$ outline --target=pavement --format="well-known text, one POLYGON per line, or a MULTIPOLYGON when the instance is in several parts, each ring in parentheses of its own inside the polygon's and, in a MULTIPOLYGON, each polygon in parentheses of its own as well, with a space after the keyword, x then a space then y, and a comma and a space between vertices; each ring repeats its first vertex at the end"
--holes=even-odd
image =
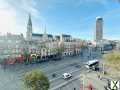
MULTIPOLYGON (((53 88, 61 84, 66 82, 67 81, 63 79, 62 76, 63 73, 68 72, 72 73, 73 77, 75 77, 81 74, 79 73, 81 73, 87 69, 83 68, 85 62, 91 59, 87 57, 89 54, 87 51, 83 54, 85 56, 83 57, 78 56, 74 57, 66 57, 61 60, 55 61, 50 61, 37 64, 31 64, 27 65, 23 64, 9 65, 8 65, 4 67, 5 66, 0 66, 0 88, 1 88, 0 90, 26 90, 26 89, 23 84, 22 81, 23 77, 25 73, 34 69, 39 69, 43 71, 48 78, 50 82, 50 88, 53 88), (53 72, 54 73, 56 74, 56 77, 52 77, 53 72)), ((100 56, 100 54, 95 52, 94 51, 92 55, 97 58, 101 57, 100 56)), ((69 90, 75 86, 71 85, 68 85, 68 88, 70 88, 65 90, 68 90, 69 90)), ((73 81, 78 83, 78 88, 79 86, 79 80, 75 80, 77 81, 73 81)), ((62 89, 64 90, 66 89, 62 89)), ((77 89, 77 86, 76 87, 77 89)))
POLYGON ((88 89, 90 85, 91 84, 93 88, 93 90, 105 90, 104 87, 105 86, 107 86, 107 82, 106 81, 99 78, 98 77, 98 73, 93 71, 92 71, 88 73, 85 73, 81 74, 82 79, 81 77, 81 79, 84 83, 84 90, 88 90, 88 89))

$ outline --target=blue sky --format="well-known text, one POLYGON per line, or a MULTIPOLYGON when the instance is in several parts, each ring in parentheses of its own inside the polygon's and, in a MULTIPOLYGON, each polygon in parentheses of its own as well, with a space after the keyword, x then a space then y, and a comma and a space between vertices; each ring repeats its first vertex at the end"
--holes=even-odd
POLYGON ((100 16, 103 17, 104 21, 104 38, 109 39, 118 39, 119 41, 120 33, 120 3, 117 2, 117 0, 0 0, 0 30, 1 34, 8 32, 20 34, 18 33, 24 33, 25 36, 26 32, 26 26, 28 18, 28 13, 30 12, 32 17, 33 27, 33 31, 36 33, 43 33, 45 25, 46 25, 47 29, 47 32, 51 34, 56 34, 58 35, 63 33, 70 34, 74 37, 76 37, 89 40, 94 38, 95 24, 96 16, 100 16))

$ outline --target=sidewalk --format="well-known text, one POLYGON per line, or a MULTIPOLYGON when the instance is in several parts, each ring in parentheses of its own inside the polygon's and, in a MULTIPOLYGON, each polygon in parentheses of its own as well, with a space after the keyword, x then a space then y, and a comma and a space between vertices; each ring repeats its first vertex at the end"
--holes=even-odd
POLYGON ((93 90, 105 90, 104 87, 105 85, 106 87, 106 85, 105 81, 99 79, 97 73, 98 72, 88 72, 90 73, 85 74, 87 73, 83 74, 82 75, 82 79, 80 80, 83 80, 84 84, 84 90, 90 90, 88 89, 90 84, 93 86, 93 90))

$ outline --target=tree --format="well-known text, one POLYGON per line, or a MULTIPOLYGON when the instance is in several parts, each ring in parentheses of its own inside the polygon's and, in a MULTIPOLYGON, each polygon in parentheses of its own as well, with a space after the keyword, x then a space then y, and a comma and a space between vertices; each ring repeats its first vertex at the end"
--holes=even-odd
POLYGON ((76 44, 74 44, 73 47, 73 56, 76 56, 76 44))
POLYGON ((56 49, 57 54, 61 57, 62 57, 62 53, 63 53, 65 48, 64 47, 64 43, 65 42, 61 41, 58 43, 58 47, 56 49))
POLYGON ((50 86, 48 78, 39 70, 32 70, 31 72, 27 72, 24 77, 23 80, 23 82, 26 87, 27 88, 31 90, 48 90, 49 86, 50 86))
POLYGON ((80 46, 82 55, 84 51, 87 50, 88 50, 88 46, 86 45, 81 44, 83 45, 80 46))
POLYGON ((25 62, 28 62, 29 60, 30 54, 28 50, 24 50, 24 53, 23 54, 25 58, 25 62))

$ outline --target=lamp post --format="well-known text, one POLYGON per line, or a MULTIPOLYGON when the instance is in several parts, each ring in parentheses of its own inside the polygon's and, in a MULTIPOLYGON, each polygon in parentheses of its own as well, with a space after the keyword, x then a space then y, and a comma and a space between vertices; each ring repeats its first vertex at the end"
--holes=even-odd
POLYGON ((104 64, 102 65, 103 69, 103 74, 105 74, 105 66, 104 68, 105 65, 104 64))
POLYGON ((89 45, 89 55, 91 61, 92 53, 92 47, 93 46, 89 45))

